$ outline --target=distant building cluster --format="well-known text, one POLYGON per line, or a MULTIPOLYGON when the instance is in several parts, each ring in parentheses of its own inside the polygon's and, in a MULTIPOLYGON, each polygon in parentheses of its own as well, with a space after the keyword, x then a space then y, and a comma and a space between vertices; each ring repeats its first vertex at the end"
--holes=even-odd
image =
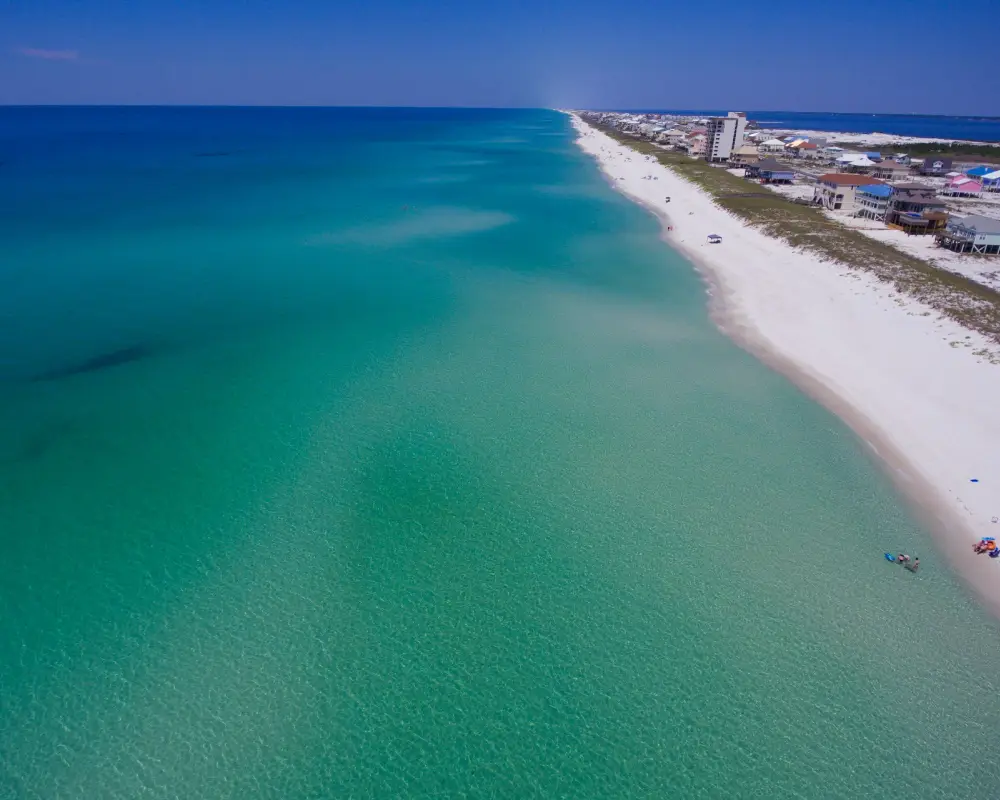
POLYGON ((864 218, 915 235, 935 235, 938 245, 957 252, 990 255, 1000 254, 1000 220, 979 213, 960 215, 950 212, 948 199, 992 198, 1000 213, 1000 170, 997 166, 956 164, 952 158, 910 158, 905 152, 886 155, 877 151, 854 151, 828 143, 828 137, 809 135, 777 135, 756 127, 743 112, 732 111, 725 116, 699 117, 665 114, 640 114, 584 112, 583 116, 591 122, 722 167, 743 170, 744 178, 778 189, 795 184, 812 185, 812 197, 795 195, 796 202, 807 202, 831 211, 864 218))

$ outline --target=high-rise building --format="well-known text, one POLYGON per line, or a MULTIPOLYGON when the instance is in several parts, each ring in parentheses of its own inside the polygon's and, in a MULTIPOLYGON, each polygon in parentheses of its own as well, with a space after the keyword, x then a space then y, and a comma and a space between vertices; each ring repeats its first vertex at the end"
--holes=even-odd
POLYGON ((720 161, 728 161, 733 150, 742 145, 746 121, 746 116, 744 112, 729 112, 726 117, 715 117, 708 120, 706 135, 705 159, 711 162, 720 161))

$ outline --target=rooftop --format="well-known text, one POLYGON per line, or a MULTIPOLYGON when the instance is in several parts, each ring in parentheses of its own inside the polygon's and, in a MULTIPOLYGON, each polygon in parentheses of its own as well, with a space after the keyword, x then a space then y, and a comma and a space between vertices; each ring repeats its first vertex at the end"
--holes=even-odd
POLYGON ((969 215, 965 217, 957 218, 955 221, 963 227, 976 232, 978 234, 987 234, 1000 235, 1000 220, 995 219, 979 215, 969 215))
POLYGON ((792 172, 793 170, 773 159, 765 159, 756 165, 759 171, 775 171, 792 172))
POLYGON ((894 191, 900 198, 903 202, 914 202, 933 203, 944 205, 944 201, 938 201, 936 194, 933 188, 919 185, 920 184, 902 184, 894 187, 894 191))
POLYGON ((842 186, 868 186, 877 185, 884 182, 864 175, 839 173, 828 173, 819 177, 817 180, 822 183, 827 183, 842 186))
POLYGON ((886 184, 876 184, 874 185, 865 185, 858 187, 858 191, 875 197, 888 198, 893 192, 892 187, 886 184))

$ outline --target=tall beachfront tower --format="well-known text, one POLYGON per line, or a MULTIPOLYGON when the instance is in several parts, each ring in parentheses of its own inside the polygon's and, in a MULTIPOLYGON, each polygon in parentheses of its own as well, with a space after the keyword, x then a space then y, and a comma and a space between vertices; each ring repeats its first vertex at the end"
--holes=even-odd
POLYGON ((743 112, 729 112, 726 117, 714 117, 709 119, 707 124, 705 159, 711 162, 728 160, 733 150, 742 145, 747 115, 743 112))

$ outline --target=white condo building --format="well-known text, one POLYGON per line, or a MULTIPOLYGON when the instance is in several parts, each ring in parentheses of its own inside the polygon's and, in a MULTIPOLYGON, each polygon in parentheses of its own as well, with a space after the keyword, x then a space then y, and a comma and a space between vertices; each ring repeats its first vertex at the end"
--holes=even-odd
POLYGON ((741 146, 743 142, 746 123, 746 116, 744 112, 729 112, 727 116, 710 118, 707 124, 705 158, 709 161, 728 161, 733 150, 741 146))

